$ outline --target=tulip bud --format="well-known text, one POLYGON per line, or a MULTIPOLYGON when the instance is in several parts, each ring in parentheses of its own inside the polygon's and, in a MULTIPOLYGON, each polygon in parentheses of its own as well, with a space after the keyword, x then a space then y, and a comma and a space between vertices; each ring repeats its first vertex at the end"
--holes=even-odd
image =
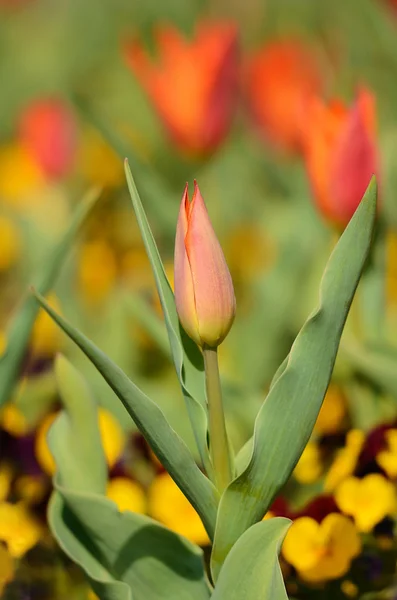
POLYGON ((223 341, 230 329, 235 315, 235 299, 233 285, 223 252, 212 226, 202 197, 195 181, 192 202, 189 201, 187 184, 182 198, 177 225, 174 266, 174 279, 176 307, 182 326, 191 338, 200 346, 216 347, 223 341))

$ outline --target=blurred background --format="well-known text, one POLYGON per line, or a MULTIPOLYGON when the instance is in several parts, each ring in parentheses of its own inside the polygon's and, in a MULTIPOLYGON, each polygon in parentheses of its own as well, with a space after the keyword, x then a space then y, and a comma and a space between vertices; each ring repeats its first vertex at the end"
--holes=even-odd
MULTIPOLYGON (((168 344, 154 282, 125 184, 123 160, 127 156, 171 283, 175 226, 184 186, 197 180, 232 273, 237 300, 236 324, 220 350, 228 426, 236 450, 250 437, 255 417, 274 373, 310 311, 317 305, 319 281, 329 255, 375 173, 379 179, 380 207, 374 246, 348 324, 333 382, 308 452, 273 514, 306 515, 320 523, 329 512, 347 512, 333 500, 334 484, 326 483, 328 471, 342 451, 352 447, 351 430, 362 432, 362 442, 354 445, 344 477, 377 474, 393 486, 397 471, 397 449, 385 434, 394 428, 397 415, 397 150, 397 3, 391 0, 273 0, 164 2, 127 0, 0 0, 0 347, 6 348, 8 327, 15 310, 70 221, 73 210, 92 187, 101 189, 100 199, 77 239, 50 298, 51 305, 98 344, 164 411, 173 426, 196 453, 183 400, 169 356, 168 344), (322 504, 320 512, 303 508, 325 496, 334 504, 322 504), (376 460, 380 451, 389 453, 386 463, 376 460)), ((53 370, 54 355, 63 351, 84 374, 100 407, 99 418, 110 475, 109 494, 121 507, 148 513, 205 547, 208 540, 194 512, 156 462, 119 401, 86 360, 43 313, 35 322, 18 387, 0 413, 0 583, 4 598, 93 598, 78 568, 71 565, 52 540, 44 521, 54 465, 46 443, 46 432, 60 406, 53 370)), ((393 586, 395 558, 394 523, 380 505, 371 528, 383 523, 381 550, 374 536, 360 556, 377 565, 373 572, 361 564, 349 576, 350 555, 336 575, 325 572, 320 585, 301 577, 299 565, 289 558, 283 566, 290 592, 297 598, 357 597, 393 586)))

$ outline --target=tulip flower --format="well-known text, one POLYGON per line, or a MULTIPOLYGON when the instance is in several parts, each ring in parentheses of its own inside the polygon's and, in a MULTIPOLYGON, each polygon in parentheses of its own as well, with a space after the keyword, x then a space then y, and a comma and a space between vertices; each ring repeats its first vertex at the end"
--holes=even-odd
POLYGON ((216 347, 223 341, 230 329, 235 315, 235 299, 233 285, 223 252, 211 224, 200 190, 195 181, 193 199, 189 201, 187 184, 182 198, 177 225, 174 264, 174 280, 176 307, 182 325, 190 337, 200 346, 216 347))
POLYGON ((339 226, 345 226, 353 215, 364 194, 373 174, 377 174, 377 148, 375 138, 375 105, 373 95, 368 90, 361 90, 350 110, 339 101, 333 101, 327 106, 317 98, 312 101, 308 115, 306 133, 306 166, 317 206, 326 219, 339 226))
POLYGON ((64 176, 70 169, 74 159, 76 147, 76 123, 70 110, 60 101, 56 99, 40 99, 30 104, 22 113, 19 125, 19 135, 22 144, 30 153, 45 174, 50 178, 56 178, 64 176))
POLYGON ((281 150, 289 152, 294 152, 301 149, 302 131, 302 121, 307 103, 313 94, 320 94, 323 88, 323 78, 319 66, 313 56, 313 52, 299 41, 288 39, 267 44, 256 52, 248 59, 245 71, 245 87, 249 106, 254 120, 259 130, 268 141, 281 150))
POLYGON ((125 55, 127 63, 134 73, 150 98, 172 140, 184 152, 195 155, 206 154, 216 149, 224 139, 229 129, 234 111, 238 82, 238 66, 237 61, 238 49, 236 28, 233 24, 223 23, 210 24, 206 22, 199 25, 194 40, 186 41, 177 30, 171 27, 162 27, 155 32, 158 48, 158 63, 154 64, 139 42, 135 40, 126 44, 125 55))

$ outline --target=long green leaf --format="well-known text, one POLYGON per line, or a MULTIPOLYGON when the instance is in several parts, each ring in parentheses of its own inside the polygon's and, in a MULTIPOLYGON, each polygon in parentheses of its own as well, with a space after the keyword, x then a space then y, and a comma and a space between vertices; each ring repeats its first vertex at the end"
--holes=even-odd
POLYGON ((230 549, 247 528, 262 518, 278 491, 290 476, 309 438, 322 403, 332 372, 343 328, 370 246, 375 218, 377 189, 374 177, 361 203, 330 257, 320 287, 320 303, 301 329, 290 351, 287 364, 280 372, 258 414, 255 426, 253 455, 247 468, 225 491, 220 502, 211 566, 213 575, 215 579, 230 549))
POLYGON ((148 257, 151 263, 163 311, 174 363, 185 399, 200 456, 207 473, 211 475, 212 471, 207 442, 207 413, 205 393, 205 385, 203 359, 201 353, 196 345, 181 328, 176 310, 174 296, 166 275, 154 238, 149 225, 127 161, 125 167, 127 182, 136 216, 148 257))
POLYGON ((201 549, 157 523, 148 517, 127 511, 120 513, 113 502, 99 495, 72 492, 58 485, 50 501, 48 514, 50 527, 59 544, 66 554, 86 572, 94 590, 101 600, 161 600, 165 599, 196 600, 209 600, 210 590, 205 578, 203 557, 201 549))
POLYGON ((119 398, 146 439, 154 452, 199 514, 211 539, 213 539, 217 511, 218 493, 213 485, 197 466, 191 454, 183 441, 168 423, 163 413, 156 403, 149 398, 128 378, 126 374, 86 337, 72 326, 49 306, 42 296, 36 294, 37 300, 60 327, 79 347, 95 366, 119 398))
POLYGON ((98 410, 81 375, 64 357, 58 357, 56 365, 56 372, 64 409, 51 428, 49 434, 49 444, 57 465, 57 472, 54 482, 55 490, 49 505, 49 523, 54 535, 67 554, 85 570, 100 598, 118 600, 175 597, 191 600, 206 600, 209 596, 209 589, 205 579, 202 550, 147 517, 129 512, 120 513, 114 503, 104 497, 106 489, 107 469, 98 426, 98 410))
POLYGON ((290 521, 283 518, 274 518, 251 526, 238 540, 229 554, 220 572, 212 600, 288 600, 278 559, 281 544, 290 525, 290 521))
MULTIPOLYGON (((39 309, 38 302, 28 293, 22 302, 8 328, 7 335, 8 342, 5 352, 0 359, 0 407, 9 399, 20 374, 22 364, 24 359, 32 328, 39 309)), ((85 218, 99 197, 99 190, 93 189, 86 196, 78 206, 71 222, 63 237, 51 254, 43 272, 36 277, 38 291, 43 295, 47 294, 53 287, 67 253, 73 242, 77 232, 85 218)))
POLYGON ((107 475, 107 468, 98 423, 98 411, 97 406, 84 379, 79 372, 64 356, 58 354, 55 365, 55 371, 60 394, 64 409, 49 433, 49 443, 56 462, 60 481, 70 489, 80 491, 104 494, 106 489, 107 475))

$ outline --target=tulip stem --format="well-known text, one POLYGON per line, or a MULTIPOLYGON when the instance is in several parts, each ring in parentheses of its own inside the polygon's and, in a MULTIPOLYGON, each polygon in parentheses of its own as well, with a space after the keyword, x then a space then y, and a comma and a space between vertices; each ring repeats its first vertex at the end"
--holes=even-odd
POLYGON ((230 482, 232 478, 231 465, 225 420, 223 407, 221 386, 219 372, 217 348, 212 348, 205 345, 203 349, 206 381, 207 400, 208 404, 209 422, 210 451, 214 470, 215 484, 219 491, 222 492, 230 482))

